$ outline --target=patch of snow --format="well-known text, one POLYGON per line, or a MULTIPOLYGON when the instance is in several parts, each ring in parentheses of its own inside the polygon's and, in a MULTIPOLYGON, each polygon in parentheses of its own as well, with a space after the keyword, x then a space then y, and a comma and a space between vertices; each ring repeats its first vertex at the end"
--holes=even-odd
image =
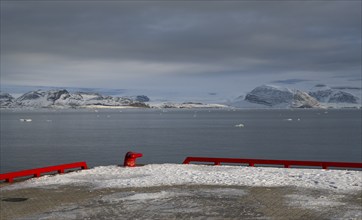
POLYGON ((121 201, 136 201, 155 200, 164 199, 178 196, 183 195, 185 194, 162 191, 159 191, 161 192, 149 193, 139 193, 131 195, 125 195, 125 193, 117 193, 105 196, 104 196, 100 199, 104 202, 115 203, 117 203, 121 201))
MULTIPOLYGON (((103 202, 112 203, 112 204, 117 203, 124 201, 132 201, 145 202, 148 200, 159 200, 172 198, 177 197, 191 196, 195 195, 188 192, 179 192, 163 191, 159 191, 161 192, 145 193, 123 192, 110 194, 110 195, 103 196, 100 200, 103 202)), ((197 194, 203 196, 207 197, 216 195, 219 197, 241 197, 247 195, 247 193, 245 190, 230 188, 212 188, 210 189, 206 188, 202 188, 198 190, 197 194)))

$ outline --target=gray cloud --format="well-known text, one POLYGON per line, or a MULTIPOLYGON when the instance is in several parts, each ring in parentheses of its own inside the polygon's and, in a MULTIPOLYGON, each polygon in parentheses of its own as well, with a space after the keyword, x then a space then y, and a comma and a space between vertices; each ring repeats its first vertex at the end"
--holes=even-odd
POLYGON ((178 75, 199 78, 204 77, 217 80, 226 75, 238 77, 264 75, 269 81, 288 78, 301 78, 318 79, 346 75, 355 78, 360 77, 361 61, 361 1, 317 1, 227 2, 184 1, 167 2, 163 1, 137 2, 95 1, 42 1, 14 2, 1 2, 1 77, 3 83, 24 84, 55 84, 54 79, 60 84, 68 85, 77 83, 96 86, 117 85, 125 86, 124 82, 147 84, 147 78, 170 79, 178 75))
POLYGON ((300 79, 287 79, 285 80, 278 80, 272 81, 272 83, 287 84, 295 84, 301 82, 305 82, 310 81, 312 80, 300 79))

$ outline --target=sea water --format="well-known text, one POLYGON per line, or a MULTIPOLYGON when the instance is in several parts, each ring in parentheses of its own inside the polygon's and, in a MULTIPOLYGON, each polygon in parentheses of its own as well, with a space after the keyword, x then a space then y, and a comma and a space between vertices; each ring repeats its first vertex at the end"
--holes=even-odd
POLYGON ((1 110, 1 173, 19 170, 79 161, 86 161, 90 167, 103 165, 122 164, 126 151, 133 151, 143 153, 143 157, 138 159, 138 163, 144 164, 155 163, 181 163, 188 156, 221 157, 271 159, 304 160, 337 161, 362 162, 362 150, 361 129, 361 110, 354 109, 334 110, 224 110, 210 109, 203 110, 177 109, 150 109, 106 110, 61 110, 19 111, 1 110))

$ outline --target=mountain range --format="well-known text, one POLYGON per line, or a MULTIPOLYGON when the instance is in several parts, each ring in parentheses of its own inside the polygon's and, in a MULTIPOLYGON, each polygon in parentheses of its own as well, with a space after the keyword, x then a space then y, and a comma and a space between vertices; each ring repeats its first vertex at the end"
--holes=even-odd
POLYGON ((64 89, 60 89, 56 90, 52 90, 44 91, 40 90, 28 92, 24 94, 17 98, 12 97, 9 93, 0 93, 0 106, 3 108, 68 108, 91 107, 98 107, 102 106, 107 107, 122 107, 126 106, 131 107, 142 107, 146 108, 150 107, 144 102, 150 101, 148 97, 143 95, 132 97, 119 97, 105 96, 98 93, 86 92, 79 92, 71 93, 64 89))
POLYGON ((255 88, 246 94, 229 101, 210 103, 206 104, 192 100, 185 102, 178 102, 174 100, 169 100, 162 103, 151 102, 150 98, 146 95, 128 96, 117 97, 105 95, 95 92, 88 92, 80 91, 70 92, 65 89, 53 89, 45 91, 39 90, 28 92, 16 98, 8 93, 0 93, 0 108, 7 108, 80 108, 89 107, 96 108, 102 107, 106 108, 119 107, 138 107, 147 108, 151 107, 158 108, 222 108, 226 107, 243 108, 338 108, 361 108, 361 97, 357 95, 362 92, 361 88, 339 87, 329 87, 322 84, 318 84, 308 91, 303 91, 296 89, 270 85, 262 85, 255 88))

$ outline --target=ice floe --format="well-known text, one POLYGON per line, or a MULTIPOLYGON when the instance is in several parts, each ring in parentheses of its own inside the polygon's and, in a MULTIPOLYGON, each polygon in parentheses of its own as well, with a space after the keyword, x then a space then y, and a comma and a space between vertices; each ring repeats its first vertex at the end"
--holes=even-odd
POLYGON ((244 126, 244 124, 240 123, 241 124, 236 124, 235 127, 243 128, 244 126))
POLYGON ((18 119, 22 122, 32 122, 32 119, 18 119))

